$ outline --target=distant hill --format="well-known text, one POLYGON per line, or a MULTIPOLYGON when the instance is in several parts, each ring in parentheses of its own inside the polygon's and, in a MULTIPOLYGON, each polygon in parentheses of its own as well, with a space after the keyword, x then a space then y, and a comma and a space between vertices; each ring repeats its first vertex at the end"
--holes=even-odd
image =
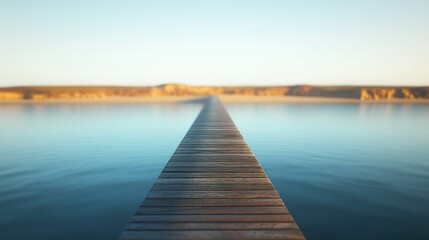
POLYGON ((164 85, 149 87, 127 87, 105 86, 31 86, 0 88, 0 100, 35 100, 58 99, 94 99, 116 97, 128 97, 126 98, 139 97, 168 96, 194 96, 217 95, 276 96, 302 96, 355 99, 366 100, 414 99, 429 99, 429 87, 390 87, 384 86, 380 87, 368 86, 316 86, 308 85, 286 86, 268 86, 218 87, 213 87, 191 86, 180 84, 164 84, 164 85))

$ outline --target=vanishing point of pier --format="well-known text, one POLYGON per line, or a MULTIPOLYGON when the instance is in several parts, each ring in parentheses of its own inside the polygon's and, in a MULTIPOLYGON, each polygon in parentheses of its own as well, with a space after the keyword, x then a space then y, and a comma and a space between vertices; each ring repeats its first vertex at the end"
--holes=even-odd
POLYGON ((143 202, 129 222, 120 236, 120 240, 157 239, 191 240, 200 239, 304 239, 303 235, 279 195, 235 125, 223 105, 217 97, 211 97, 202 110, 154 184, 143 202))

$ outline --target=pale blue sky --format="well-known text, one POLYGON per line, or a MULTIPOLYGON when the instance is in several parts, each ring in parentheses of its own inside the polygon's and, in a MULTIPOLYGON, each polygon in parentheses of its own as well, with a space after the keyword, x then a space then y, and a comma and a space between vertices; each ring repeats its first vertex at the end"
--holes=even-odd
POLYGON ((429 1, 396 0, 338 1, 236 0, 197 1, 87 0, 0 0, 0 86, 31 85, 154 85, 171 82, 199 85, 289 85, 293 84, 350 85, 429 85, 429 1))

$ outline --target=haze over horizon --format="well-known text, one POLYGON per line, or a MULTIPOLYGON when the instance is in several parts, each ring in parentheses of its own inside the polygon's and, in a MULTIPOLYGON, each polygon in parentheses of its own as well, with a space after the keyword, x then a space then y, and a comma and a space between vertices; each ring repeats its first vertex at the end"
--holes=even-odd
POLYGON ((0 0, 0 87, 31 85, 101 85, 124 86, 149 86, 171 83, 214 86, 263 85, 295 85, 300 84, 323 85, 368 85, 429 86, 429 9, 429 1, 382 0, 378 1, 275 1, 202 1, 100 1, 58 1, 0 0))

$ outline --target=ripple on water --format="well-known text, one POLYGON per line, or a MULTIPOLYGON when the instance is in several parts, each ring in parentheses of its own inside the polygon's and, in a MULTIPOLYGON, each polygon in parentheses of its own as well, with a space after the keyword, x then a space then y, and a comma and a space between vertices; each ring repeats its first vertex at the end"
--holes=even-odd
POLYGON ((425 225, 429 220, 429 167, 427 143, 429 139, 429 130, 426 126, 429 118, 429 105, 339 105, 335 104, 303 105, 278 105, 264 105, 228 106, 231 115, 300 226, 308 239, 429 239, 429 230, 425 225))
POLYGON ((56 104, 18 105, 0 105, 0 114, 2 118, 0 141, 1 150, 0 163, 0 239, 32 239, 36 240, 57 239, 116 239, 123 228, 142 200, 198 113, 202 106, 189 104, 174 105, 104 104, 56 104))

